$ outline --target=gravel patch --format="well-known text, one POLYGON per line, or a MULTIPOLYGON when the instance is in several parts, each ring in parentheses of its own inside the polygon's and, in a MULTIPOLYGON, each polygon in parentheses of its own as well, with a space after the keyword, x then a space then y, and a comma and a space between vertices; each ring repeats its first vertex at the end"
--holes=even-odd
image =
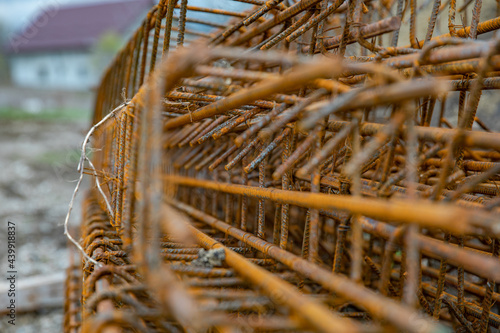
MULTIPOLYGON (((89 123, 80 121, 66 123, 49 121, 10 121, 0 120, 0 220, 4 226, 10 221, 16 223, 16 264, 18 272, 18 280, 28 277, 44 275, 62 271, 68 266, 69 256, 66 238, 63 233, 63 222, 78 174, 75 169, 78 161, 78 149, 89 123)), ((51 309, 41 309, 35 313, 17 314, 15 329, 3 319, 0 323, 0 332, 32 333, 47 332, 62 332, 63 304, 59 307, 51 309)), ((74 208, 71 225, 76 226, 80 223, 81 207, 81 195, 74 208)), ((3 272, 7 271, 6 249, 0 249, 0 266, 3 272)), ((5 244, 6 238, 6 226, 0 230, 0 245, 5 244)))

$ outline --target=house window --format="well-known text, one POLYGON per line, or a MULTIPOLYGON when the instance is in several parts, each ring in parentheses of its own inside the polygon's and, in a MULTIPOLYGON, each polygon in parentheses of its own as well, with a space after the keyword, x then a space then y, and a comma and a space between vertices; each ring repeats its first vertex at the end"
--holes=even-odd
POLYGON ((38 76, 40 81, 45 82, 47 80, 48 76, 48 71, 46 67, 46 66, 43 65, 38 68, 38 76))
POLYGON ((78 70, 78 74, 80 78, 86 78, 88 74, 88 71, 86 66, 80 66, 78 70))
POLYGON ((60 63, 57 68, 57 74, 60 76, 64 76, 65 74, 65 66, 61 63, 60 63))

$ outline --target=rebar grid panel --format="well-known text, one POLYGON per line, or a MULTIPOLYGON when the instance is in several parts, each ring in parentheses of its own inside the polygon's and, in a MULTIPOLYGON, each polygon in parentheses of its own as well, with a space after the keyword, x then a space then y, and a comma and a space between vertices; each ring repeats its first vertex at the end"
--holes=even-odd
POLYGON ((500 40, 492 33, 500 27, 500 18, 480 22, 481 0, 468 1, 458 9, 456 1, 433 1, 424 37, 418 38, 416 26, 424 13, 415 1, 240 0, 251 5, 246 13, 197 7, 186 1, 162 0, 151 11, 108 69, 98 90, 93 123, 98 124, 110 111, 119 107, 113 117, 95 131, 93 161, 111 209, 97 190, 92 190, 85 201, 81 243, 87 254, 102 265, 83 262, 83 285, 75 284, 75 269, 68 272, 65 332, 263 332, 274 331, 333 332, 397 331, 406 332, 494 332, 500 327, 498 281, 500 277, 500 225, 499 221, 500 139, 496 124, 484 123, 479 102, 483 92, 500 88, 500 40), (435 36, 436 24, 448 14, 449 34, 435 36), (470 26, 460 28, 455 23, 457 13, 472 15, 470 26), (81 307, 76 296, 80 287, 82 291, 81 307), (402 35, 406 23, 409 36, 402 35), (205 11, 213 16, 196 16, 205 11), (402 46, 404 36, 410 45, 402 46))

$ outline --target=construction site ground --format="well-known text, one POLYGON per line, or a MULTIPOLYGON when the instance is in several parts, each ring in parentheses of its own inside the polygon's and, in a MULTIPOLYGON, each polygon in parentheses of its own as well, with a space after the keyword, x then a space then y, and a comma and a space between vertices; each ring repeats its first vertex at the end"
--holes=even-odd
MULTIPOLYGON (((0 176, 0 217, 3 225, 10 221, 16 223, 17 235, 16 244, 17 264, 19 281, 34 280, 42 281, 44 277, 61 275, 68 264, 67 242, 63 232, 63 223, 77 176, 75 169, 78 158, 78 148, 89 122, 89 112, 84 110, 61 110, 57 112, 44 111, 34 114, 27 113, 20 110, 2 109, 0 113, 0 176)), ((62 332, 63 305, 62 301, 58 304, 44 306, 28 314, 18 314, 15 327, 10 325, 5 321, 0 322, 0 332, 30 333, 35 332, 62 332)), ((80 217, 80 203, 77 202, 71 224, 78 225, 80 217)), ((2 269, 6 272, 7 251, 0 251, 1 256, 0 261, 2 269)), ((0 244, 5 244, 6 228, 0 228, 0 244)), ((64 287, 62 281, 59 285, 60 290, 53 290, 54 294, 62 293, 64 287)))

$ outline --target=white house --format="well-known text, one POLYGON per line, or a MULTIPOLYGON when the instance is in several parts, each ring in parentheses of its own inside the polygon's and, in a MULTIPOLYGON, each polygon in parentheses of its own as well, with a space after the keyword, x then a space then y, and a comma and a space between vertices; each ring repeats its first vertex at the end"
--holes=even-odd
MULTIPOLYGON (((104 34, 111 32, 126 39, 135 31, 153 5, 159 0, 105 0, 106 2, 95 2, 76 5, 59 5, 57 0, 47 1, 48 6, 26 27, 9 39, 8 48, 10 59, 11 77, 15 85, 24 87, 71 90, 87 90, 97 84, 108 59, 96 58, 95 47, 104 34)), ((188 5, 228 10, 237 12, 251 8, 250 4, 229 0, 189 0, 188 5)), ((222 25, 229 20, 230 16, 223 18, 219 15, 189 10, 188 18, 212 21, 222 25)), ((214 27, 188 21, 186 28, 201 32, 210 32, 214 27)), ((178 8, 173 13, 179 15, 178 8)))
POLYGON ((93 50, 101 37, 107 33, 113 33, 126 39, 138 26, 147 12, 155 2, 154 0, 122 0, 74 5, 59 5, 55 2, 42 11, 34 20, 19 33, 11 36, 8 45, 8 50, 10 62, 11 76, 13 83, 18 86, 44 89, 87 90, 97 84, 104 64, 97 64, 93 50))

